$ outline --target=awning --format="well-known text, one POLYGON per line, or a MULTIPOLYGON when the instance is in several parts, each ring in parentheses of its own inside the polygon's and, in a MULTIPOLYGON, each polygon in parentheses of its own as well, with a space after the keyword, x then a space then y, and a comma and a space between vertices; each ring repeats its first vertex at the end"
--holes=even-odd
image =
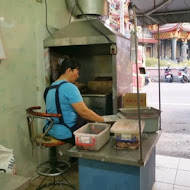
POLYGON ((143 25, 160 24, 185 22, 189 22, 190 20, 190 0, 131 0, 131 1, 136 7, 136 11, 138 19, 138 25, 143 25))

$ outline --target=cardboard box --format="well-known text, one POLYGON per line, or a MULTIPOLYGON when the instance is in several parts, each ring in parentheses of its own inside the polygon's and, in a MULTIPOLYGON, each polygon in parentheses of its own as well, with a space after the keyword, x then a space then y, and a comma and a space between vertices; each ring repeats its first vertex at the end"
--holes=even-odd
MULTIPOLYGON (((138 106, 137 101, 138 103, 137 98, 137 93, 128 93, 124 95, 123 98, 123 108, 137 108, 138 106)), ((139 94, 140 96, 140 107, 146 107, 146 93, 141 93, 139 94)))

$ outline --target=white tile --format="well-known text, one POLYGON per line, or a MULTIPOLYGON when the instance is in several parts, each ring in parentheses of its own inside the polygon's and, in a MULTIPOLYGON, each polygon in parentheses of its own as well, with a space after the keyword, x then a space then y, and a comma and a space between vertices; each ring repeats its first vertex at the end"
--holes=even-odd
POLYGON ((187 187, 174 185, 174 190, 190 190, 190 188, 187 187))
POLYGON ((175 185, 183 186, 190 187, 190 172, 188 171, 177 170, 176 180, 175 181, 175 185))
POLYGON ((188 159, 180 158, 178 169, 181 170, 185 170, 190 171, 190 159, 188 159))
POLYGON ((152 190, 173 190, 173 185, 171 184, 156 182, 155 182, 153 186, 152 190))
POLYGON ((160 167, 156 167, 156 180, 157 182, 161 182, 165 183, 174 184, 175 179, 177 170, 168 168, 160 167))
POLYGON ((160 155, 156 155, 156 166, 159 166, 168 168, 177 169, 179 162, 180 158, 174 157, 164 156, 160 155))

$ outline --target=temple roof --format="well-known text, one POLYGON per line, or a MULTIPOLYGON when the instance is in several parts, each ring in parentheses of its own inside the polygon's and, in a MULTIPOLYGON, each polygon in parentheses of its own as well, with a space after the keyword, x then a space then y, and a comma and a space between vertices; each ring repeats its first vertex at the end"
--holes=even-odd
MULTIPOLYGON (((160 33, 166 32, 177 31, 175 30, 180 31, 190 32, 190 24, 188 23, 174 23, 170 24, 160 25, 160 30, 159 28, 160 33)), ((157 25, 151 25, 149 28, 150 32, 154 34, 157 33, 158 33, 158 29, 157 25)))
POLYGON ((188 32, 190 32, 190 23, 184 23, 180 24, 180 26, 181 30, 188 32))

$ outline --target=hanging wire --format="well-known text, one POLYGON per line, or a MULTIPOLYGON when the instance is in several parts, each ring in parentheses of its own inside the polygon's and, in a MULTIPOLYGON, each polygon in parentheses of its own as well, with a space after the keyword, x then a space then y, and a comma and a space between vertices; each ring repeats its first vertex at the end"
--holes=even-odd
POLYGON ((49 34, 51 35, 53 34, 49 31, 47 21, 47 0, 45 0, 46 10, 46 28, 49 34))
POLYGON ((76 4, 75 4, 72 9, 69 21, 69 25, 70 24, 73 13, 74 10, 76 6, 76 4))
POLYGON ((159 105, 160 117, 159 121, 160 119, 159 126, 160 124, 159 129, 160 131, 161 129, 161 84, 160 69, 160 31, 159 30, 160 26, 158 23, 158 51, 157 49, 158 53, 158 78, 159 84, 158 82, 159 92, 159 105))
POLYGON ((76 5, 79 10, 89 23, 92 27, 107 39, 110 44, 114 45, 117 43, 114 42, 107 36, 94 25, 88 18, 84 13, 83 11, 77 2, 76 1, 76 5))
MULTIPOLYGON (((145 43, 145 23, 144 25, 145 21, 145 17, 143 17, 143 21, 142 32, 142 41, 143 47, 143 51, 144 53, 145 43)), ((144 61, 144 56, 143 59, 143 64, 145 60, 144 61)))
POLYGON ((139 130, 139 134, 140 150, 140 157, 139 162, 141 165, 143 161, 142 160, 142 143, 141 128, 141 117, 140 102, 139 86, 138 69, 139 71, 138 64, 138 47, 137 32, 137 24, 136 9, 134 5, 133 5, 132 9, 133 7, 134 21, 134 27, 135 43, 135 58, 136 68, 137 88, 137 96, 138 110, 138 114, 139 130))

